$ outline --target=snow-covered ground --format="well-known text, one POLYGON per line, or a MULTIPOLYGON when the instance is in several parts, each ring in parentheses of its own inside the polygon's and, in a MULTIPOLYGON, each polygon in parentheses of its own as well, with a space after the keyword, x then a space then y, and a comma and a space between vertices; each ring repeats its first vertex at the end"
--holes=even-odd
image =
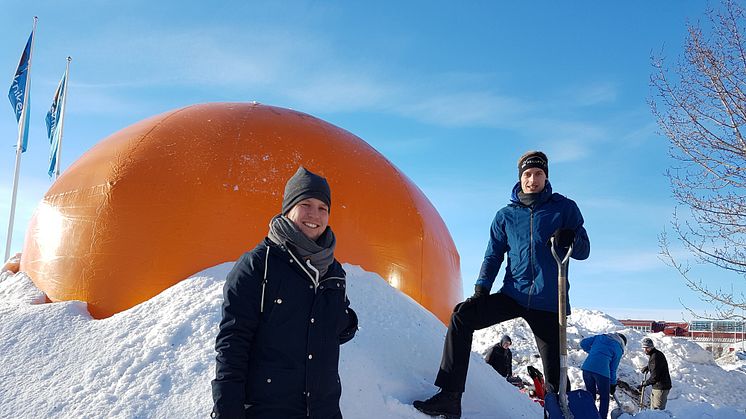
MULTIPOLYGON (((206 418, 211 408, 210 382, 214 367, 214 338, 219 320, 222 284, 231 264, 220 264, 179 283, 148 301, 105 320, 93 320, 82 302, 43 304, 44 296, 23 273, 0 273, 0 353, 3 359, 0 380, 0 418, 206 418)), ((340 371, 343 385, 342 412, 347 419, 366 418, 427 418, 411 408, 411 400, 429 396, 436 390, 432 383, 439 364, 445 327, 412 299, 387 284, 384 280, 355 266, 346 265, 350 299, 360 318, 360 329, 355 339, 342 347, 340 371)), ((729 371, 721 367, 699 346, 683 339, 650 335, 669 360, 674 387, 669 398, 669 412, 642 411, 634 418, 746 418, 742 389, 746 388, 746 372, 737 366, 729 371)), ((513 337, 514 370, 524 376, 526 364, 541 367, 531 332, 522 321, 512 321, 477 332, 463 405, 465 418, 542 418, 542 409, 510 385, 479 358, 504 332, 513 337)), ((578 348, 579 339, 592 334, 624 329, 617 321, 599 312, 576 309, 570 320, 570 377, 574 388, 583 387, 578 367, 585 356, 578 348)), ((634 385, 642 379, 639 370, 648 359, 639 349, 640 333, 626 330, 630 345, 620 367, 620 378, 634 385)))
POLYGON ((717 359, 716 361, 723 369, 728 370, 738 370, 746 374, 746 351, 741 351, 737 351, 731 352, 717 359))

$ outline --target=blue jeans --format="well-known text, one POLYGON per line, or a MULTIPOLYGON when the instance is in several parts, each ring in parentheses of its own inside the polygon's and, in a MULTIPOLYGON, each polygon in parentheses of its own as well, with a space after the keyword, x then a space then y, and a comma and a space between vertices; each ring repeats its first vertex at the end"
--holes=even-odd
POLYGON ((597 394, 600 396, 599 414, 602 419, 606 419, 608 415, 610 396, 610 379, 594 372, 583 370, 583 377, 586 389, 589 392, 594 395, 594 401, 597 394))

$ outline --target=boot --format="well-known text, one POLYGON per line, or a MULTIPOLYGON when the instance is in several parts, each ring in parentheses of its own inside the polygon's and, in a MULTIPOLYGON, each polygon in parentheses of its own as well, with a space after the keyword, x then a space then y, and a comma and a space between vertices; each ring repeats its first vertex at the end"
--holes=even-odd
POLYGON ((441 389, 439 392, 430 398, 424 401, 414 401, 413 406, 421 412, 431 416, 442 416, 448 419, 460 419, 461 415, 461 392, 452 392, 441 389))

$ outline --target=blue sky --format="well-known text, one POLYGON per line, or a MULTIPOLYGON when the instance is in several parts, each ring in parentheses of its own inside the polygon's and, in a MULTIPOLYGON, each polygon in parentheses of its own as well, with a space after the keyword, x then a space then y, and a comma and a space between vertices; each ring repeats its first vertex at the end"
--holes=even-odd
MULTIPOLYGON (((703 307, 677 274, 658 259, 658 235, 668 226, 675 206, 664 171, 673 164, 646 101, 650 95, 651 53, 662 53, 672 64, 681 53, 687 23, 704 19, 705 1, 554 2, 482 1, 459 2, 234 1, 210 2, 140 1, 119 2, 101 0, 69 2, 49 1, 7 2, 0 18, 0 74, 5 74, 8 88, 36 14, 39 18, 32 70, 31 125, 28 150, 23 156, 12 250, 20 251, 27 224, 37 203, 51 184, 47 174, 48 143, 43 119, 70 54, 72 61, 62 155, 63 169, 101 139, 146 117, 199 102, 252 101, 304 111, 353 132, 381 152, 422 189, 445 219, 460 253, 465 292, 470 294, 484 254, 490 222, 498 209, 506 204, 517 177, 516 158, 528 149, 543 149, 550 157, 550 179, 555 190, 575 200, 583 212, 592 245, 591 259, 570 265, 571 297, 573 306, 602 310, 619 318, 636 317, 676 320, 683 317, 680 300, 694 307, 703 307)), ((0 210, 3 248, 8 221, 17 127, 9 102, 0 118, 0 210)), ((742 279, 703 267, 695 272, 724 286, 742 279)))

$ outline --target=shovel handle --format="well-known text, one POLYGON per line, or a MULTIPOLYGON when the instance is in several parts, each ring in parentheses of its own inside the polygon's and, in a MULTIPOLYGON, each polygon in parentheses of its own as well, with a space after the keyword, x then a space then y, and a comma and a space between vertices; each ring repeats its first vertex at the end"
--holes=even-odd
POLYGON ((551 236, 550 240, 551 246, 551 250, 552 254, 558 265, 560 267, 566 264, 568 261, 572 253, 573 248, 572 244, 570 245, 566 254, 562 259, 560 258, 555 249, 555 238, 551 236))
POLYGON ((572 252, 572 243, 569 248, 563 260, 559 257, 555 248, 555 237, 550 238, 551 251, 558 265, 558 309, 559 331, 560 369, 558 397, 560 406, 563 414, 566 419, 573 419, 573 415, 569 409, 567 394, 567 318, 566 312, 567 302, 567 291, 566 287, 569 259, 572 252))

